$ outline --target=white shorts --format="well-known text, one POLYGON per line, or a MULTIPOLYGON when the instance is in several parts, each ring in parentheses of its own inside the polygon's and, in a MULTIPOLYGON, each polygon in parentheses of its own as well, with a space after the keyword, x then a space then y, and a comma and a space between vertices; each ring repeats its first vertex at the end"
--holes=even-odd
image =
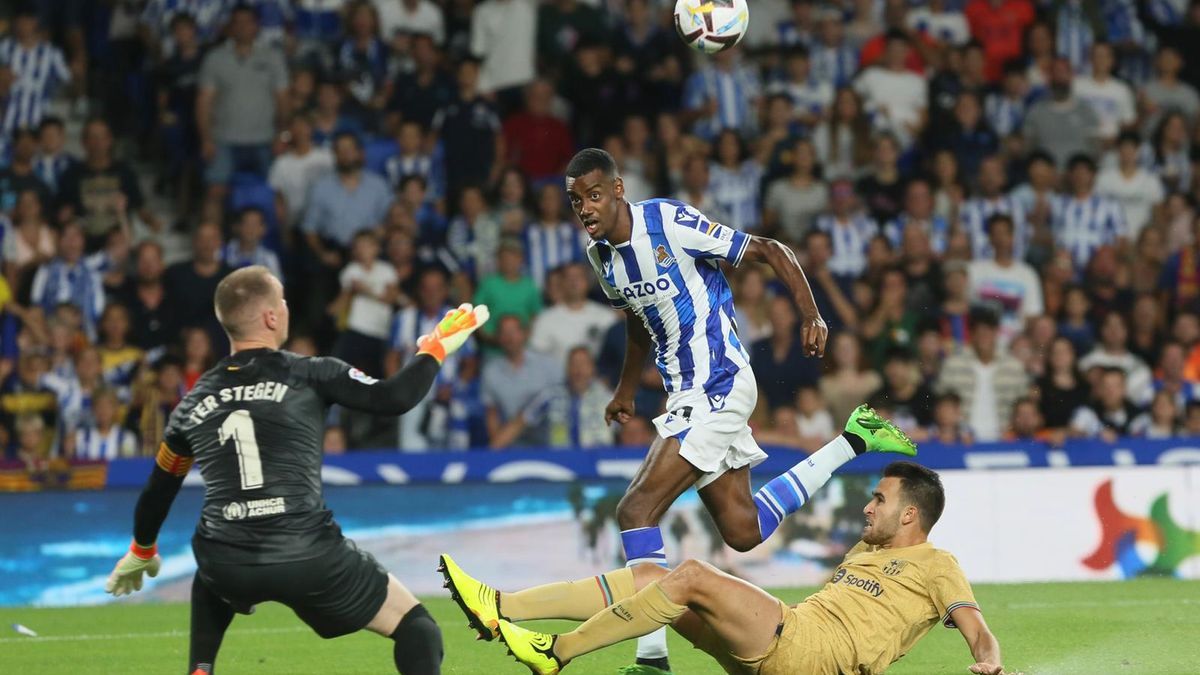
POLYGON ((697 489, 703 488, 728 471, 761 463, 767 456, 754 439, 747 423, 756 406, 757 398, 757 385, 752 371, 748 367, 737 372, 731 392, 723 397, 711 398, 700 388, 671 393, 667 398, 666 412, 653 420, 658 434, 664 438, 676 438, 681 441, 680 456, 704 473, 695 484, 697 489))

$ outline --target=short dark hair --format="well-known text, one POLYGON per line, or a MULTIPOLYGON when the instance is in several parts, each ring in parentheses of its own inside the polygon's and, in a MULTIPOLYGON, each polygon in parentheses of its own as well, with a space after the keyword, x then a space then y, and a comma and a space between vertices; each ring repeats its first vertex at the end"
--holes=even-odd
POLYGON ((968 315, 968 325, 972 328, 980 326, 987 326, 994 329, 999 327, 1000 320, 997 312, 987 306, 978 305, 971 308, 968 315))
POLYGON ((1077 153, 1070 157, 1067 164, 1068 170, 1072 171, 1079 166, 1084 166, 1094 173, 1097 171, 1097 166, 1095 160, 1090 156, 1084 153, 1077 153))
POLYGON ((883 477, 894 477, 900 480, 902 498, 908 503, 918 508, 921 528, 927 535, 939 519, 945 507, 945 495, 943 486, 938 473, 917 463, 906 461, 895 461, 883 469, 883 477))
POLYGON ((1038 149, 1029 154, 1026 165, 1027 167, 1031 166, 1035 163, 1041 162, 1053 166, 1057 166, 1057 162, 1055 161, 1054 157, 1044 150, 1038 149))
POLYGON ((237 213, 236 218, 236 222, 240 223, 247 215, 254 214, 258 215, 265 225, 266 223, 266 214, 264 210, 257 206, 247 206, 240 209, 237 213))
POLYGON ((997 212, 986 219, 986 228, 988 233, 990 234, 998 223, 1003 223, 1007 225, 1011 234, 1015 230, 1015 226, 1012 217, 1007 214, 997 212))
POLYGON ((332 140, 332 145, 336 145, 340 141, 347 138, 351 140, 359 151, 363 151, 363 142, 359 135, 353 131, 343 130, 335 133, 332 140))
POLYGON ((577 178, 597 170, 601 170, 608 178, 615 178, 617 174, 617 166, 613 157, 605 150, 598 148, 585 148, 577 153, 569 162, 565 174, 568 178, 577 178))
POLYGON ((1138 132, 1131 130, 1121 131, 1116 140, 1116 145, 1119 146, 1125 143, 1132 143, 1135 145, 1140 146, 1141 142, 1141 138, 1138 132))
POLYGON ((951 403, 957 406, 961 406, 963 402, 962 396, 952 391, 948 391, 938 396, 935 401, 935 406, 945 403, 951 403))
POLYGON ((258 303, 270 298, 275 291, 271 281, 274 277, 265 266, 255 265, 236 270, 228 275, 218 284, 214 296, 214 310, 219 321, 231 338, 236 339, 243 337, 243 331, 248 312, 258 303))
POLYGON ((414 182, 419 183, 422 189, 428 189, 428 181, 424 175, 417 173, 410 173, 412 174, 407 174, 400 179, 398 187, 400 191, 406 189, 409 184, 414 182))
POLYGON ((44 130, 51 127, 56 127, 61 130, 65 129, 65 125, 63 119, 56 116, 48 115, 43 117, 38 126, 38 132, 40 133, 44 130))

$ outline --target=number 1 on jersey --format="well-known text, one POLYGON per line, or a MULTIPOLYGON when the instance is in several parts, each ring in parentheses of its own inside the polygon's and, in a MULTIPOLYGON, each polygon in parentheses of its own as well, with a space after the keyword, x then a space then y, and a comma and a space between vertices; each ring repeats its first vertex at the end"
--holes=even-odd
POLYGON ((222 445, 232 439, 238 457, 242 490, 262 488, 264 482, 259 447, 249 411, 243 409, 231 412, 219 428, 219 441, 222 445))

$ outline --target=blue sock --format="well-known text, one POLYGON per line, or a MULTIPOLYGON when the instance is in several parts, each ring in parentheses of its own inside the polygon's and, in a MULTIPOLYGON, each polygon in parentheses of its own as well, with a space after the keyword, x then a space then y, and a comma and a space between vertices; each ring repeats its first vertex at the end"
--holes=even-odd
POLYGON ((840 435, 819 450, 784 473, 770 481, 754 494, 754 499, 758 512, 761 540, 766 541, 787 516, 799 510, 830 478, 834 470, 857 455, 845 437, 840 435))
MULTIPOLYGON (((628 568, 640 564, 655 564, 665 568, 667 564, 664 542, 661 531, 658 527, 647 527, 621 531, 621 537, 628 568)), ((638 659, 665 659, 668 655, 665 626, 638 639, 637 654, 638 659)))

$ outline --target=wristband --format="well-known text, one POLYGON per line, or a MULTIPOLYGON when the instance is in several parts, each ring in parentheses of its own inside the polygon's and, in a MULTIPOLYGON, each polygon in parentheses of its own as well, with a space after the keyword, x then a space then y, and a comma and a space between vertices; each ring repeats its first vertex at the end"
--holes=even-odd
POLYGON ((436 360, 439 364, 443 364, 447 355, 444 346, 441 341, 431 336, 426 336, 419 345, 418 354, 427 354, 436 360))
POLYGON ((135 557, 141 560, 149 560, 157 554, 157 544, 154 543, 147 547, 139 545, 135 540, 131 542, 130 548, 130 552, 135 557))

